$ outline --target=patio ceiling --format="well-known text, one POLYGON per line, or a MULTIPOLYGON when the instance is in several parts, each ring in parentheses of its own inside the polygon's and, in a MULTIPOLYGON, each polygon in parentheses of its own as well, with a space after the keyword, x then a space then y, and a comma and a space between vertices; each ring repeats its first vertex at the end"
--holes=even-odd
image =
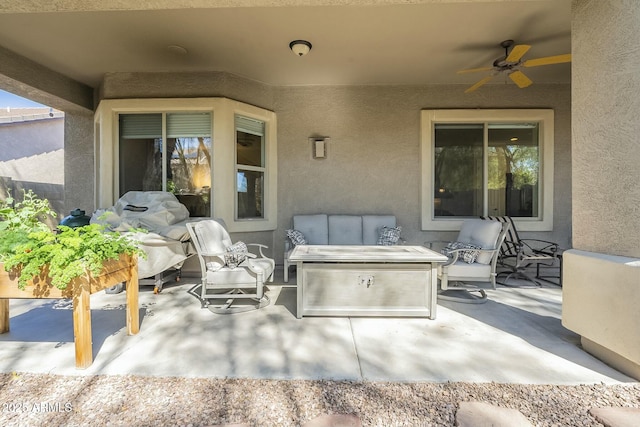
MULTIPOLYGON (((122 1, 106 0, 97 5, 78 5, 86 2, 62 1, 49 3, 21 0, 6 0, 0 8, 0 45, 48 68, 92 87, 99 86, 105 72, 189 72, 220 71, 232 73, 272 85, 434 84, 472 84, 489 73, 456 74, 457 70, 491 65, 493 60, 505 54, 499 43, 506 39, 533 46, 524 59, 569 53, 571 49, 571 0, 532 1, 528 0, 476 1, 471 0, 339 1, 270 1, 248 0, 237 2, 175 1, 135 2, 137 10, 123 10, 122 1), (303 38, 314 45, 306 57, 297 57, 288 49, 289 41, 303 38), (173 50, 168 46, 180 46, 186 49, 186 55, 173 50)), ((571 64, 561 64, 526 69, 526 74, 536 83, 569 83, 571 78, 571 64)), ((509 80, 500 75, 491 83, 504 84, 509 80)))

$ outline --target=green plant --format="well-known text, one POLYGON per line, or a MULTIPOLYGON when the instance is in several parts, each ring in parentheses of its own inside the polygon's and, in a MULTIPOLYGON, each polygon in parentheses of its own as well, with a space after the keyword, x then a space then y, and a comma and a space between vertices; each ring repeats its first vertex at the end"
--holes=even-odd
POLYGON ((0 256, 6 271, 19 271, 18 286, 23 289, 29 280, 43 272, 43 268, 47 266, 51 285, 63 290, 73 279, 90 271, 93 276, 100 274, 104 262, 110 259, 116 259, 122 254, 145 256, 144 252, 140 250, 134 241, 116 232, 108 231, 104 225, 92 224, 74 228, 59 225, 57 230, 51 230, 44 222, 48 216, 55 217, 55 212, 51 209, 48 201, 39 199, 30 191, 24 193, 24 200, 16 203, 12 197, 0 202, 0 256))

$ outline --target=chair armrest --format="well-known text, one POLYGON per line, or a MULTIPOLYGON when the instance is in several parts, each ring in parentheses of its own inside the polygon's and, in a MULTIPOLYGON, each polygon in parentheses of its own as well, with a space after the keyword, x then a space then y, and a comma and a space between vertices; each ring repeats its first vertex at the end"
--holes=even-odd
POLYGON ((217 253, 211 252, 202 252, 198 254, 203 257, 224 257, 225 254, 227 254, 227 252, 221 252, 217 253))
MULTIPOLYGON (((257 264, 254 264, 251 259, 247 259, 246 261, 246 265, 249 269, 249 270, 258 275, 262 275, 265 273, 264 268, 257 264)), ((274 266, 275 268, 275 263, 272 259, 266 258, 266 260, 269 260, 273 270, 274 266)), ((266 279, 266 277, 262 277, 262 281, 266 279)))
POLYGON ((523 245, 526 245, 530 249, 535 252, 537 252, 549 255, 555 255, 559 250, 559 245, 556 243, 544 240, 538 239, 520 239, 523 245), (535 247, 532 245, 534 244, 538 245, 535 247))
POLYGON ((250 246, 254 246, 258 248, 260 255, 263 258, 267 258, 263 253, 263 249, 269 248, 270 247, 262 244, 252 243, 247 244, 248 248, 250 246))
MULTIPOLYGON (((452 264, 456 262, 460 257, 460 253, 465 251, 469 251, 471 249, 460 248, 462 249, 458 249, 447 251, 447 257, 451 259, 444 264, 440 264, 444 267, 452 264), (454 255, 451 257, 448 255, 454 255)), ((481 253, 488 253, 493 254, 497 253, 500 249, 472 249, 481 253)), ((473 263, 469 263, 469 265, 476 264, 475 260, 473 263)))
POLYGON ((460 254, 463 250, 464 249, 456 249, 458 250, 454 250, 448 251, 446 255, 448 259, 448 261, 440 265, 443 267, 446 267, 450 265, 455 263, 458 259, 460 254))

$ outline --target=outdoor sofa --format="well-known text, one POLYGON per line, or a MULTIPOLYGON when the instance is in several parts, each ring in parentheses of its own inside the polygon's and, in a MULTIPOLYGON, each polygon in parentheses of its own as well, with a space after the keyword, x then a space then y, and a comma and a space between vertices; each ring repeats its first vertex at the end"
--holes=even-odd
POLYGON ((284 281, 288 282, 289 267, 296 264, 289 262, 289 257, 294 247, 299 244, 320 245, 388 245, 397 244, 400 240, 401 227, 397 226, 395 215, 353 215, 331 214, 302 214, 293 216, 292 223, 292 228, 287 230, 287 238, 285 242, 284 263, 284 281))

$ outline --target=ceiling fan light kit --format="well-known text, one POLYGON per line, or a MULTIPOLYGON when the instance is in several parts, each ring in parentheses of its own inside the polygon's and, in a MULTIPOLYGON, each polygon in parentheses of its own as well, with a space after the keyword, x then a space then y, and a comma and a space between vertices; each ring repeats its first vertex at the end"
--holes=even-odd
POLYGON ((528 52, 531 47, 530 45, 515 45, 515 41, 509 39, 500 43, 500 47, 505 48, 505 56, 495 59, 491 67, 482 67, 457 71, 461 74, 486 71, 492 71, 492 74, 482 79, 467 89, 464 93, 471 93, 490 81, 496 75, 501 74, 505 74, 520 88, 526 88, 534 82, 519 69, 525 67, 532 67, 571 62, 571 54, 566 54, 539 58, 528 60, 522 60, 523 56, 528 52))

